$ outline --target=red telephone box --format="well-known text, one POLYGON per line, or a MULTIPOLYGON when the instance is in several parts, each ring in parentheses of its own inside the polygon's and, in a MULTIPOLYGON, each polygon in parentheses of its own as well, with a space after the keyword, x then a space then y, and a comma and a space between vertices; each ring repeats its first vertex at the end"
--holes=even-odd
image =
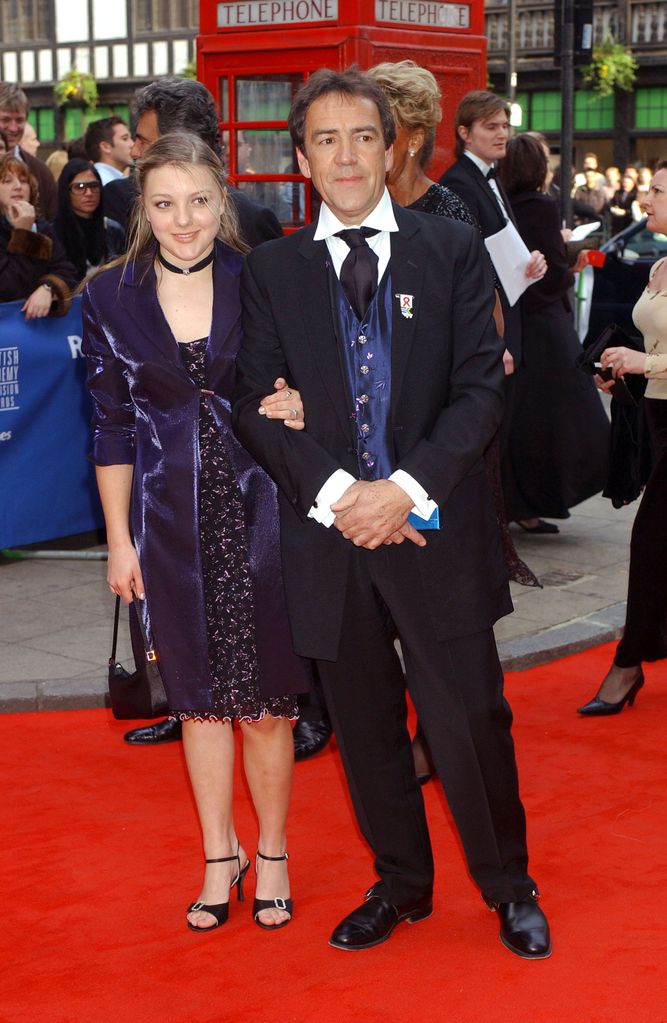
POLYGON ((218 101, 231 181, 274 211, 288 231, 311 220, 311 184, 300 176, 287 126, 287 116, 294 93, 309 74, 323 66, 341 70, 354 63, 365 69, 379 62, 410 59, 434 72, 443 94, 443 117, 436 140, 433 167, 437 176, 453 159, 453 114, 459 99, 470 90, 485 87, 486 73, 483 0, 450 3, 443 0, 200 0, 200 35, 197 41, 197 73, 218 101))

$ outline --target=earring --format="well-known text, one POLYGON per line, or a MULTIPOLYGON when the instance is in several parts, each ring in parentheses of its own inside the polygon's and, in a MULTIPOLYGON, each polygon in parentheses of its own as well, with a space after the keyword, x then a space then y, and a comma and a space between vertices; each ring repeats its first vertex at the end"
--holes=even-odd
POLYGON ((407 151, 410 157, 414 157, 416 155, 416 151, 411 149, 407 151))

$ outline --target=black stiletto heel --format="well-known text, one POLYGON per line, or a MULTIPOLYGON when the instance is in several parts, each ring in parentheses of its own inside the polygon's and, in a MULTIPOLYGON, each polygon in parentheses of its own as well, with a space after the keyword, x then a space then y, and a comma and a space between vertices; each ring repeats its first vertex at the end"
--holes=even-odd
POLYGON ((578 709, 578 713, 584 716, 607 716, 620 713, 623 709, 626 703, 630 706, 634 704, 637 694, 644 684, 645 680, 641 667, 639 673, 635 681, 624 697, 620 700, 614 703, 603 700, 597 696, 583 706, 578 709))
MULTIPOLYGON (((226 903, 213 905, 205 904, 201 902, 194 902, 187 908, 186 915, 194 911, 204 911, 212 915, 217 923, 204 927, 196 926, 187 921, 188 928, 193 931, 205 933, 216 929, 227 921, 229 912, 229 899, 226 903)), ((244 901, 243 886, 244 879, 250 865, 249 859, 242 869, 240 866, 239 845, 236 854, 230 857, 206 859, 205 863, 219 863, 237 861, 239 869, 236 877, 230 885, 230 892, 233 887, 237 885, 237 898, 239 902, 244 901)))
MULTIPOLYGON (((270 931, 279 929, 286 926, 291 922, 293 911, 293 901, 291 898, 283 899, 279 897, 272 900, 264 900, 255 898, 253 904, 253 918, 259 927, 270 931), (280 923, 272 925, 263 923, 259 918, 259 913, 264 910, 274 908, 287 912, 289 914, 288 918, 280 923)), ((289 859, 287 852, 280 856, 266 856, 258 850, 256 856, 266 861, 285 861, 289 859)))

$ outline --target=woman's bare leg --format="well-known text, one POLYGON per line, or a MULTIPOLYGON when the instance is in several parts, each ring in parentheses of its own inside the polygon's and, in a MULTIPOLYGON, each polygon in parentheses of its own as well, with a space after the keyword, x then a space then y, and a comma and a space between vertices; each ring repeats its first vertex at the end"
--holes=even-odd
MULTIPOLYGON (((183 724, 183 742, 186 761, 201 826, 205 858, 219 858, 236 855, 238 843, 233 821, 232 802, 234 751, 234 737, 231 723, 185 720, 183 724)), ((239 862, 235 859, 226 863, 206 864, 202 891, 196 900, 211 905, 225 903, 229 898, 230 886, 239 871, 239 862)), ((198 927, 206 927, 215 923, 213 915, 200 910, 188 914, 188 921, 198 927)), ((247 854, 241 849, 239 853, 241 868, 247 860, 247 854)))
MULTIPOLYGON (((259 825, 258 849, 266 856, 282 856, 286 850, 286 824, 291 792, 293 768, 293 748, 292 731, 288 719, 267 715, 258 722, 242 722, 244 767, 259 825)), ((290 894, 287 861, 269 862, 258 858, 256 897, 260 899, 288 898, 290 894)), ((263 924, 272 925, 284 922, 288 917, 287 912, 279 909, 268 909, 261 912, 260 918, 263 924)))

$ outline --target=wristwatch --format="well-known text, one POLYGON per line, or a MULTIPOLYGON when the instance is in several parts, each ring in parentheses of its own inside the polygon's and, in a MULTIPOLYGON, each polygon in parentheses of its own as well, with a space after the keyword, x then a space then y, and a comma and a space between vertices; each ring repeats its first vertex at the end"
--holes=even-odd
POLYGON ((41 286, 50 292, 52 292, 53 288, 52 284, 48 282, 42 282, 41 286))

